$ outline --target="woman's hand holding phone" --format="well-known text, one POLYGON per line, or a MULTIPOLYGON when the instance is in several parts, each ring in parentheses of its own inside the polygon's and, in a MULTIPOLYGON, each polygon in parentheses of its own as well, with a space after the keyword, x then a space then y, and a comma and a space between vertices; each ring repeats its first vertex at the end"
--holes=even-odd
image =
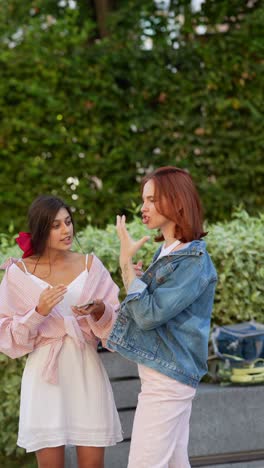
POLYGON ((83 309, 87 310, 92 304, 93 306, 95 302, 94 300, 90 300, 86 302, 85 303, 74 306, 75 307, 78 309, 83 309))
POLYGON ((94 300, 90 300, 82 304, 72 306, 72 309, 75 314, 81 316, 92 314, 96 321, 97 321, 101 318, 103 314, 105 309, 105 305, 103 301, 100 299, 96 299, 94 300))

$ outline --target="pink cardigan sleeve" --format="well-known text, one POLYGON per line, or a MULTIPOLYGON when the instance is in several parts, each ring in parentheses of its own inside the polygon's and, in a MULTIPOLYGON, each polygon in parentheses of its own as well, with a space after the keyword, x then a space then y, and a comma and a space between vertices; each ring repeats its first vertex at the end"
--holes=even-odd
POLYGON ((107 339, 116 319, 120 304, 118 299, 119 289, 112 279, 110 274, 99 259, 96 257, 96 261, 100 270, 100 277, 99 286, 96 291, 97 299, 102 299, 105 305, 105 310, 103 315, 100 320, 97 321, 90 315, 87 316, 87 320, 90 327, 95 336, 102 340, 103 347, 105 344, 107 339))
POLYGON ((4 277, 0 286, 0 352, 1 352, 14 359, 22 356, 31 352, 34 348, 36 338, 39 327, 46 318, 37 313, 34 308, 24 311, 19 302, 18 298, 14 297, 14 292, 10 290, 7 277, 9 273, 5 273, 4 277))

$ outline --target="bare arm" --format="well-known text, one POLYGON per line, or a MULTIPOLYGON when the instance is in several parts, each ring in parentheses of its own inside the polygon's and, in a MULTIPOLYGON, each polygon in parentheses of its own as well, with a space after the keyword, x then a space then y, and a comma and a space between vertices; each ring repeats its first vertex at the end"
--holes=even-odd
POLYGON ((127 292, 129 287, 132 282, 136 277, 136 273, 132 262, 132 258, 145 242, 149 240, 149 236, 145 236, 138 241, 134 241, 130 236, 127 230, 126 225, 126 219, 124 215, 122 216, 117 216, 116 228, 120 242, 120 258, 119 258, 122 275, 123 282, 127 292))

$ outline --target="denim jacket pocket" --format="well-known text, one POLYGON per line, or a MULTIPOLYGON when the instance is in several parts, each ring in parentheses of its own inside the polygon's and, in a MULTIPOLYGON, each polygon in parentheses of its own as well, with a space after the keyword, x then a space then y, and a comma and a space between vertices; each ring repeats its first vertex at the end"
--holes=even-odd
POLYGON ((156 277, 156 282, 158 285, 164 283, 169 275, 173 272, 175 267, 174 266, 172 262, 169 262, 171 263, 167 263, 165 266, 161 266, 156 272, 155 279, 156 277))
POLYGON ((131 333, 129 336, 128 343, 130 346, 133 353, 145 358, 149 360, 155 360, 160 344, 160 339, 158 335, 154 332, 147 334, 143 331, 137 328, 133 328, 133 336, 131 333))

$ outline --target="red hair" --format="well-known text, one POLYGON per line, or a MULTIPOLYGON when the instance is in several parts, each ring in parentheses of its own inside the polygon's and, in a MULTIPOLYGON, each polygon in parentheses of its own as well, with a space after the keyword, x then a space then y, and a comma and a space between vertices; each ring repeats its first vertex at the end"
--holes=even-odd
MULTIPOLYGON (((149 180, 153 180, 155 189, 154 196, 156 200, 155 204, 157 211, 168 219, 174 221, 175 225, 175 237, 182 242, 188 242, 199 239, 208 234, 203 231, 203 212, 202 207, 198 193, 190 175, 184 170, 171 166, 165 166, 157 169, 142 180, 141 189, 143 191, 144 186, 149 180)), ((161 241, 165 239, 162 234, 155 237, 155 241, 161 241)))

